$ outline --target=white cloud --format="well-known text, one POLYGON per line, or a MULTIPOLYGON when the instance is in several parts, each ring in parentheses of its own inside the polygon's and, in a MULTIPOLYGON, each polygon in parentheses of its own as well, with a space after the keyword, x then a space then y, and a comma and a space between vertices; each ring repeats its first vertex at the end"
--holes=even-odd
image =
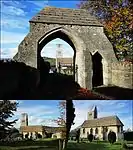
POLYGON ((25 16, 26 15, 26 11, 25 13, 24 10, 18 7, 12 6, 13 5, 8 5, 8 6, 3 3, 2 2, 1 13, 8 15, 17 16, 25 16))
MULTIPOLYGON (((53 108, 47 105, 37 105, 35 106, 31 106, 27 107, 25 106, 21 107, 23 106, 18 107, 17 111, 15 112, 13 117, 12 118, 12 119, 16 119, 17 118, 18 120, 14 126, 17 128, 19 128, 21 123, 21 114, 23 113, 27 113, 28 115, 28 124, 31 125, 40 125, 51 126, 49 125, 54 126, 59 126, 52 120, 54 119, 58 119, 54 117, 57 115, 58 115, 59 111, 58 113, 58 109, 51 109, 53 108)), ((19 104, 21 103, 20 100, 16 101, 20 103, 19 104)), ((22 102, 23 104, 23 101, 22 102)))
POLYGON ((14 29, 22 29, 20 30, 24 29, 28 29, 29 25, 28 20, 24 18, 14 18, 6 16, 7 17, 1 17, 1 27, 2 31, 4 29, 9 29, 9 28, 13 30, 14 29))
POLYGON ((19 43, 23 40, 26 35, 26 34, 11 32, 1 31, 1 43, 7 44, 10 43, 19 43))
POLYGON ((1 58, 13 58, 17 52, 18 50, 18 48, 4 48, 0 50, 0 54, 1 58))
POLYGON ((37 6, 38 7, 40 7, 36 9, 43 8, 47 5, 49 0, 37 1, 31 0, 33 1, 28 1, 30 2, 37 6))

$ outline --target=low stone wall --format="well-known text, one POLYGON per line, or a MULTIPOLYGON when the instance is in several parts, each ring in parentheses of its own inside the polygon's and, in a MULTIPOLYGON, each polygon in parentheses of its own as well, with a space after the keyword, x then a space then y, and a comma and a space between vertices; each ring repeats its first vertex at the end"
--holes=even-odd
POLYGON ((112 72, 112 85, 115 85, 121 87, 133 89, 133 64, 125 62, 120 62, 118 63, 112 63, 112 70, 111 68, 112 72))

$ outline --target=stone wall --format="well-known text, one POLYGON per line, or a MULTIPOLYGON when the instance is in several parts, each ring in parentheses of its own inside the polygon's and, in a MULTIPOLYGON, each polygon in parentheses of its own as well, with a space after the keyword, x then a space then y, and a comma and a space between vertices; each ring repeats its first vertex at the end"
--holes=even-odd
POLYGON ((121 87, 133 89, 133 64, 124 62, 121 62, 117 63, 112 63, 112 85, 115 85, 121 87))
MULTIPOLYGON (((23 62, 33 67, 37 68, 38 57, 43 47, 46 44, 52 40, 56 38, 60 38, 65 41, 72 45, 70 45, 71 47, 75 49, 76 53, 75 63, 78 67, 78 82, 81 87, 85 88, 92 89, 92 61, 91 54, 93 55, 94 53, 98 51, 103 58, 104 64, 105 64, 106 61, 106 64, 107 65, 103 65, 103 79, 104 85, 108 85, 111 84, 111 74, 109 69, 112 62, 116 61, 115 55, 111 44, 107 38, 104 33, 103 28, 98 22, 97 26, 93 21, 91 25, 89 21, 85 21, 86 24, 77 24, 73 23, 69 24, 70 20, 66 23, 62 23, 59 19, 57 24, 57 21, 52 17, 50 20, 50 16, 46 17, 46 16, 43 9, 39 16, 38 15, 34 17, 33 18, 30 22, 30 31, 28 34, 20 44, 18 48, 18 52, 14 58, 17 61, 23 62), (43 20, 44 15, 47 19, 44 22, 44 18, 43 20)), ((47 11, 46 9, 46 14, 49 15, 49 7, 47 11)), ((58 13, 52 15, 59 18, 60 16, 58 17, 58 13)), ((71 9, 67 11, 72 11, 74 16, 77 11, 74 13, 71 9)), ((63 14, 65 10, 63 8, 62 12, 63 14)), ((59 15, 61 11, 61 9, 60 8, 59 11, 59 15)), ((80 15, 78 15, 80 21, 80 15)), ((93 20, 89 18, 91 21, 93 20)), ((69 16, 68 14, 67 19, 69 16)))
MULTIPOLYGON (((106 136, 106 141, 108 139, 108 135, 110 131, 112 131, 116 133, 116 140, 118 140, 118 132, 117 128, 119 127, 116 126, 108 126, 108 130, 106 136)), ((90 133, 90 130, 91 128, 85 128, 85 133, 83 133, 83 128, 81 128, 80 131, 80 138, 87 138, 87 132, 90 133)), ((97 133, 99 139, 102 140, 103 140, 103 132, 101 131, 103 131, 102 127, 97 127, 98 131, 98 135, 97 133)), ((96 127, 94 127, 92 128, 93 130, 93 135, 96 135, 95 132, 96 127)))

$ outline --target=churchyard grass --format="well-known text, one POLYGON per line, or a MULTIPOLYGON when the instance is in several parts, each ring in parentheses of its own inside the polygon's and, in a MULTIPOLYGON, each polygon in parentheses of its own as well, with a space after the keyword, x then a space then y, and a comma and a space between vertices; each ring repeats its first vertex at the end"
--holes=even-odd
POLYGON ((83 142, 79 143, 75 142, 68 142, 67 150, 123 150, 122 147, 123 146, 119 143, 120 144, 117 143, 112 145, 108 142, 90 142, 92 143, 87 142, 83 142))
POLYGON ((58 150, 58 145, 59 141, 58 140, 48 139, 42 139, 44 140, 40 140, 32 141, 34 140, 29 141, 31 140, 24 141, 20 141, 9 143, 0 143, 0 150, 45 150, 43 149, 48 150, 58 150))

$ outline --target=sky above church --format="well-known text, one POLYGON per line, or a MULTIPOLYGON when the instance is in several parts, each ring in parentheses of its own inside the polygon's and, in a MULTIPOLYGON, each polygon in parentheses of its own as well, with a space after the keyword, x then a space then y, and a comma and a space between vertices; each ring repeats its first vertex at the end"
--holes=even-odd
MULTIPOLYGON (((79 0, 78 1, 66 0, 68 1, 54 0, 41 0, 37 1, 33 0, 29 1, 31 0, 0 0, 1 6, 1 10, 0 8, 1 14, 1 40, 0 54, 1 58, 13 58, 13 57, 17 52, 19 43, 21 42, 28 33, 29 31, 29 20, 34 16, 42 9, 48 5, 49 6, 51 6, 63 8, 77 8, 77 4, 79 3, 79 0)), ((63 57, 72 57, 73 55, 73 49, 64 41, 60 39, 55 39, 47 44, 43 49, 41 54, 43 55, 41 56, 54 57, 55 57, 57 46, 56 44, 62 44, 63 53, 63 57)))
MULTIPOLYGON (((87 113, 94 105, 97 106, 98 114, 98 118, 102 117, 111 116, 117 115, 124 125, 124 130, 127 130, 128 128, 132 129, 133 121, 133 99, 132 101, 130 100, 74 100, 75 112, 76 116, 74 120, 75 125, 73 125, 71 129, 74 129, 82 124, 87 118, 87 113)), ((57 125, 53 120, 58 118, 60 115, 59 106, 58 108, 59 100, 18 100, 17 102, 19 103, 18 106, 17 110, 12 118, 10 118, 11 120, 14 119, 18 119, 17 124, 16 122, 15 127, 19 128, 20 126, 20 122, 21 114, 23 113, 27 113, 29 117, 29 125, 40 125, 57 126, 57 125)))
POLYGON ((58 124, 53 120, 57 120, 59 116, 60 118, 59 104, 59 100, 17 100, 18 105, 17 110, 14 114, 9 120, 11 120, 18 119, 18 120, 15 125, 16 128, 19 128, 21 123, 21 114, 23 113, 27 113, 28 115, 28 124, 31 125, 37 125, 54 126, 58 126, 58 124))
POLYGON ((83 101, 79 100, 80 101, 75 100, 74 102, 75 108, 75 112, 76 116, 74 121, 75 125, 73 125, 71 129, 74 129, 79 126, 85 121, 83 120, 87 120, 87 113, 94 105, 97 106, 98 114, 98 118, 102 117, 111 116, 117 115, 124 125, 124 130, 127 130, 128 128, 133 129, 133 100, 81 100, 83 101))

